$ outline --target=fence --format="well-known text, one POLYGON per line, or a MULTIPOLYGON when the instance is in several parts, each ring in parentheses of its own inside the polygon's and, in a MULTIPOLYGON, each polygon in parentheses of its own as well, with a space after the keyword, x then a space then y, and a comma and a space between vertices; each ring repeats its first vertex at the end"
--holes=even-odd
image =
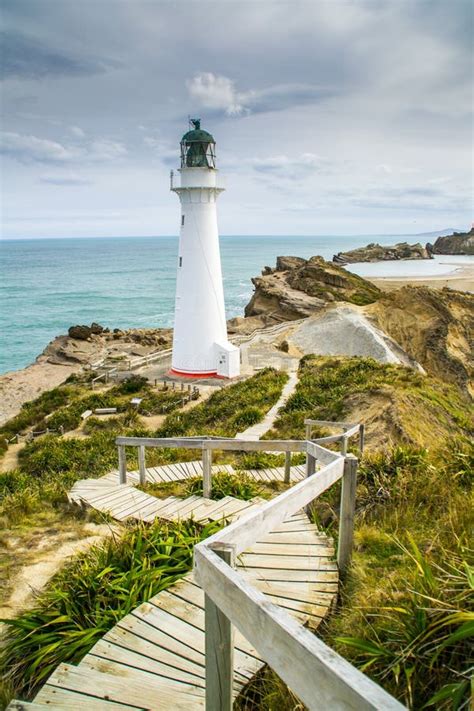
MULTIPOLYGON (((353 455, 328 450, 316 441, 283 440, 249 441, 220 438, 139 438, 117 437, 120 481, 125 483, 127 474, 125 446, 138 447, 139 455, 140 479, 146 480, 145 447, 174 448, 179 447, 201 450, 203 465, 203 489, 205 497, 210 495, 212 486, 212 454, 214 450, 239 451, 305 452, 307 477, 292 487, 194 547, 194 565, 197 578, 205 593, 206 711, 231 711, 232 705, 233 649, 233 625, 237 628, 272 668, 311 710, 342 709, 346 711, 399 711, 404 708, 401 704, 276 605, 243 578, 235 568, 236 557, 274 529, 288 517, 309 504, 338 481, 342 480, 337 558, 340 571, 344 573, 349 563, 352 549, 356 490, 357 460, 353 455), (316 471, 317 461, 323 466, 316 471)), ((331 442, 339 441, 347 449, 347 439, 361 432, 360 426, 344 423, 345 432, 330 438, 331 442)), ((321 421, 308 421, 307 426, 320 426, 321 421)))

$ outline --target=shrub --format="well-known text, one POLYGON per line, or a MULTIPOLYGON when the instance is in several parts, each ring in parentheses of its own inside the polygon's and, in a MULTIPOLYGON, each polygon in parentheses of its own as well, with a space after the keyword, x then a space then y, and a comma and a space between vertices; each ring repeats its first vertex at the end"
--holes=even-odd
MULTIPOLYGON (((226 496, 231 496, 245 500, 249 500, 262 494, 262 489, 257 483, 243 472, 239 472, 232 474, 222 471, 213 475, 212 480, 212 484, 211 499, 218 500, 226 496)), ((202 495, 203 489, 203 481, 201 476, 196 478, 190 479, 186 482, 186 496, 195 495, 202 495)))
POLYGON ((139 375, 133 374, 125 379, 118 385, 114 386, 111 392, 115 395, 116 394, 120 395, 133 394, 140 392, 148 387, 148 382, 147 378, 139 375))
POLYGON ((472 670, 472 644, 474 636, 474 611, 473 607, 474 569, 458 552, 443 550, 442 561, 437 563, 427 554, 422 552, 410 535, 408 548, 398 541, 399 550, 410 559, 413 567, 412 583, 407 591, 394 591, 385 607, 365 610, 367 636, 361 637, 341 636, 337 640, 354 657, 362 671, 369 671, 372 676, 383 682, 385 687, 412 709, 428 708, 445 709, 467 708, 470 696, 470 678, 472 670))

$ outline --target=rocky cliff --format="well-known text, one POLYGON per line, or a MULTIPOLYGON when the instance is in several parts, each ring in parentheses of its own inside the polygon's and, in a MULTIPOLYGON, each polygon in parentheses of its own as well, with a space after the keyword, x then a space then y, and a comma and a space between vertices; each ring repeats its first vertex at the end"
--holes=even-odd
POLYGON ((474 255, 474 225, 469 232, 463 233, 454 232, 452 235, 438 237, 434 244, 434 245, 427 244, 427 248, 434 254, 470 255, 474 255))
POLYGON ((428 259, 432 258, 428 250, 419 243, 410 245, 406 241, 389 246, 383 246, 376 243, 371 243, 366 246, 345 252, 340 252, 333 257, 334 262, 340 264, 367 262, 374 262, 390 260, 405 260, 428 259))
POLYGON ((322 257, 316 256, 307 260, 296 257, 278 257, 276 268, 265 267, 262 276, 251 279, 256 289, 245 311, 245 316, 254 318, 255 325, 269 325, 280 321, 297 319, 309 316, 323 309, 330 303, 341 301, 360 305, 372 303, 381 295, 380 290, 370 282, 348 272, 340 266, 327 262, 322 257))

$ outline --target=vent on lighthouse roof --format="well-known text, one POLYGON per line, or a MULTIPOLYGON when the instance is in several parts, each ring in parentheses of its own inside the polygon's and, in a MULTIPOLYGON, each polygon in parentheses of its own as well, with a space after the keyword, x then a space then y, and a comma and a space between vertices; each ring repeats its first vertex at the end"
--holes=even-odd
POLYGON ((191 124, 193 125, 193 129, 184 134, 181 141, 181 167, 215 168, 215 140, 211 134, 200 127, 200 119, 191 119, 191 124))

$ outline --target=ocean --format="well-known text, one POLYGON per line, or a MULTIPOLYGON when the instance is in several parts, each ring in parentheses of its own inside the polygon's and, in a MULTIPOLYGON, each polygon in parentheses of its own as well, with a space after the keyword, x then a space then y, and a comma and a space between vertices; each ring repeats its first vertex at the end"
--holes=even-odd
MULTIPOLYGON (((0 300, 0 373, 22 368, 33 362, 35 358, 55 336, 66 333, 69 326, 76 324, 90 324, 93 320, 110 328, 149 327, 170 327, 173 323, 175 278, 178 237, 142 237, 112 238, 93 238, 5 240, 0 242, 1 275, 0 300)), ((411 242, 420 241, 419 237, 380 236, 308 237, 290 236, 224 236, 220 238, 227 317, 241 315, 253 291, 251 277, 259 275, 265 265, 274 266, 277 255, 293 255, 307 258, 315 254, 331 260, 334 253, 375 242, 386 244, 404 240, 411 242)), ((452 271, 455 267, 452 262, 462 263, 463 257, 453 257, 419 262, 366 264, 351 266, 352 270, 363 276, 428 276, 452 271)))

